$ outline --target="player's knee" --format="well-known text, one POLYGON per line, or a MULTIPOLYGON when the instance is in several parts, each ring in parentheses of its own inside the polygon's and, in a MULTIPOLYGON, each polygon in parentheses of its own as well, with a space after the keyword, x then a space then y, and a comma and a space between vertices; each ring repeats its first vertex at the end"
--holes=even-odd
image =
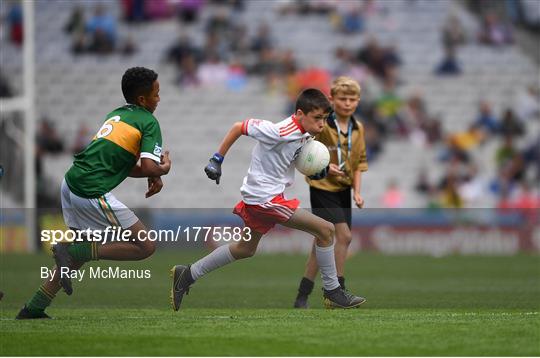
POLYGON ((235 259, 242 259, 249 258, 255 255, 256 251, 257 248, 252 246, 246 245, 240 245, 238 244, 231 248, 231 253, 235 259))
POLYGON ((331 241, 333 241, 333 239, 335 235, 335 228, 333 224, 329 222, 325 222, 324 229, 325 237, 331 241))
POLYGON ((336 241, 340 243, 341 244, 348 245, 351 243, 352 239, 352 235, 349 231, 349 233, 341 233, 338 235, 336 235, 336 241))
POLYGON ((319 246, 328 246, 332 245, 334 236, 335 234, 335 228, 333 224, 329 222, 325 221, 321 226, 319 229, 319 236, 317 237, 319 246))
POLYGON ((141 260, 145 259, 149 257, 155 252, 156 248, 156 243, 152 241, 141 241, 138 246, 139 246, 140 252, 138 259, 141 260))
POLYGON ((242 256, 242 258, 249 258, 255 255, 256 251, 256 248, 249 247, 245 247, 241 252, 242 256))
POLYGON ((152 256, 156 249, 156 243, 154 242, 148 242, 146 246, 145 244, 144 252, 146 256, 144 257, 146 258, 152 256))

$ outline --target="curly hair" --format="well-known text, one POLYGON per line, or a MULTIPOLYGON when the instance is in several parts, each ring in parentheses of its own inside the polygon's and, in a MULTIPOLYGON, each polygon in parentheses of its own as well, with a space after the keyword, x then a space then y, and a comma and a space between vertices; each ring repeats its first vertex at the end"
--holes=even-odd
POLYGON ((127 69, 123 76, 121 84, 123 95, 127 103, 135 104, 138 96, 147 94, 151 92, 154 81, 158 79, 158 74, 152 70, 142 67, 135 67, 127 69))

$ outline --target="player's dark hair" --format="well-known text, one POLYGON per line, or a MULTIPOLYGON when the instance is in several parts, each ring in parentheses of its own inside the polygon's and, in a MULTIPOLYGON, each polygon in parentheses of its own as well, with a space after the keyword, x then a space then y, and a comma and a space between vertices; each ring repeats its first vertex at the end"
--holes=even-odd
POLYGON ((324 93, 317 89, 311 88, 305 90, 301 92, 296 101, 295 108, 295 112, 299 109, 306 114, 314 110, 321 109, 325 113, 329 113, 331 110, 331 105, 328 99, 324 93))
POLYGON ((138 96, 145 95, 151 92, 154 81, 158 79, 158 74, 152 70, 142 67, 135 67, 127 69, 123 76, 121 84, 122 88, 122 92, 127 103, 136 104, 136 100, 138 96))

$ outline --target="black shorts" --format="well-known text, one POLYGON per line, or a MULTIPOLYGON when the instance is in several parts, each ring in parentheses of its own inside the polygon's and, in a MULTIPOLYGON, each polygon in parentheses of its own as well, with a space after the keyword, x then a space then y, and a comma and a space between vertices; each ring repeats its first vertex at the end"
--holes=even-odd
POLYGON ((351 200, 351 190, 347 189, 339 192, 332 192, 311 187, 310 188, 310 198, 312 210, 312 213, 334 224, 341 223, 347 223, 348 227, 351 228, 351 217, 352 213, 351 208, 352 201, 351 200))

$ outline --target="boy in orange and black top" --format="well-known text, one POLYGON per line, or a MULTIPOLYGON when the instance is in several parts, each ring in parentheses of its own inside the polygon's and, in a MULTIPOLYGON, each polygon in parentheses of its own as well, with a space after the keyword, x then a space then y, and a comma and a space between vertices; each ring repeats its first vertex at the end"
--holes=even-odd
MULTIPOLYGON (((315 137, 329 148, 330 156, 329 175, 323 180, 306 180, 310 186, 310 195, 312 210, 314 214, 334 224, 336 233, 335 256, 338 279, 341 286, 345 290, 344 264, 351 239, 351 187, 353 199, 357 207, 362 208, 364 203, 361 193, 361 181, 362 173, 368 169, 363 125, 352 116, 359 104, 361 88, 358 83, 349 77, 338 77, 332 84, 330 97, 334 111, 329 115, 324 130, 315 137)), ((299 308, 307 308, 308 297, 312 290, 318 269, 313 249, 306 264, 304 276, 301 281, 294 307, 299 308)))

